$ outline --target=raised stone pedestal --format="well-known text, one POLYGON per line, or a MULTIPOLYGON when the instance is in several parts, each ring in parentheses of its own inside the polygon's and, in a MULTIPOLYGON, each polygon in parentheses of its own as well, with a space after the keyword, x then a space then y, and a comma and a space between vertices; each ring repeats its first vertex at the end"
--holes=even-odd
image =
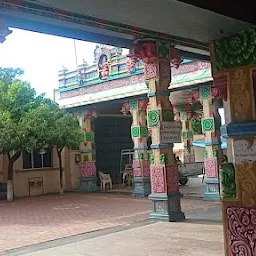
POLYGON ((206 193, 205 191, 203 199, 207 201, 213 201, 220 200, 219 179, 217 178, 205 178, 204 181, 206 185, 206 193))
POLYGON ((79 191, 84 192, 96 192, 100 190, 99 186, 98 185, 98 178, 96 176, 92 177, 85 177, 81 176, 80 179, 80 186, 79 191))
POLYGON ((140 196, 144 197, 148 196, 151 192, 151 184, 150 177, 134 177, 133 182, 134 189, 133 192, 133 196, 140 196))
POLYGON ((181 211, 180 202, 181 197, 182 199, 182 194, 178 193, 177 194, 165 195, 157 194, 153 194, 149 195, 149 199, 151 199, 153 204, 152 213, 150 214, 150 218, 164 221, 173 222, 180 221, 185 219, 184 213, 181 211))

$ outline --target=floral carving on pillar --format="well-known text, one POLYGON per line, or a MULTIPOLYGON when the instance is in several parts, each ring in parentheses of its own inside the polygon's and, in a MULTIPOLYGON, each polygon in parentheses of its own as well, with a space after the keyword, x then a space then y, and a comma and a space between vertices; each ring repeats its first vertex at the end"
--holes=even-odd
POLYGON ((222 99, 226 101, 227 101, 228 94, 227 89, 227 75, 221 75, 223 76, 218 76, 214 77, 214 87, 212 89, 212 95, 215 97, 221 98, 222 99))
POLYGON ((144 100, 139 100, 138 103, 138 108, 141 110, 146 110, 148 105, 149 101, 148 99, 142 99, 144 100))
POLYGON ((208 178, 217 178, 218 176, 218 166, 217 159, 215 158, 209 158, 204 160, 204 164, 206 176, 208 178))
POLYGON ((178 165, 173 165, 169 166, 166 166, 167 184, 167 189, 169 193, 174 193, 179 191, 179 178, 178 169, 178 165))
POLYGON ((230 256, 234 256, 241 255, 252 256, 256 255, 256 209, 239 207, 228 207, 227 210, 228 231, 229 253, 230 256))
POLYGON ((247 163, 236 165, 237 187, 237 192, 243 204, 244 205, 250 207, 255 207, 256 205, 256 174, 255 172, 256 164, 255 162, 253 163, 247 163))
POLYGON ((162 78, 166 78, 170 79, 171 70, 170 66, 170 62, 169 59, 160 58, 159 61, 159 76, 162 78))
POLYGON ((144 74, 145 80, 148 80, 153 78, 157 78, 158 76, 158 64, 156 60, 155 61, 148 64, 146 63, 144 63, 144 74))
POLYGON ((143 176, 145 177, 149 177, 150 175, 150 161, 148 160, 142 160, 143 172, 143 176))
POLYGON ((252 103, 250 93, 251 95, 250 76, 250 70, 248 69, 237 69, 233 71, 230 71, 230 82, 231 80, 230 89, 230 93, 231 115, 233 120, 242 121, 248 120, 252 120, 253 118, 251 109, 253 108, 252 103))
POLYGON ((151 166, 150 169, 151 174, 152 192, 155 193, 164 193, 166 192, 165 175, 165 167, 163 166, 151 166))
POLYGON ((159 69, 158 71, 157 51, 157 46, 155 41, 151 40, 141 40, 136 43, 132 47, 130 53, 131 51, 132 56, 137 56, 137 58, 143 60, 144 64, 144 72, 145 80, 147 80, 158 77, 159 69))
POLYGON ((183 61, 181 57, 180 52, 179 50, 175 48, 171 48, 170 51, 170 61, 173 65, 175 68, 179 68, 179 67, 182 62, 183 61))
POLYGON ((83 113, 84 117, 87 118, 97 118, 98 116, 97 112, 94 110, 85 110, 83 113))
POLYGON ((133 162, 133 173, 134 177, 141 177, 142 175, 141 165, 141 161, 138 159, 134 159, 133 162))
POLYGON ((89 161, 85 162, 81 162, 80 165, 80 170, 81 176, 85 177, 96 176, 96 169, 95 162, 93 161, 89 161))

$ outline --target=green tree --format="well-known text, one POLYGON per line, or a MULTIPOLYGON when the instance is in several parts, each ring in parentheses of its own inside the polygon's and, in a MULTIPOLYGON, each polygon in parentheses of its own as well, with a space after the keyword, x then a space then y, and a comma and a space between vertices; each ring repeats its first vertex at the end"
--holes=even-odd
POLYGON ((22 75, 24 74, 24 71, 22 69, 18 68, 0 68, 0 82, 5 85, 7 86, 14 82, 16 80, 22 75))
POLYGON ((37 139, 35 145, 30 145, 32 148, 39 145, 43 148, 55 148, 57 152, 59 162, 60 180, 60 194, 63 194, 63 182, 64 174, 61 155, 64 148, 75 149, 79 148, 80 141, 81 135, 81 129, 78 122, 73 115, 69 113, 65 110, 61 109, 55 104, 45 104, 38 107, 28 112, 22 121, 23 125, 28 133, 27 136, 32 133, 37 139))
POLYGON ((0 153, 8 156, 8 166, 7 197, 9 201, 13 199, 13 166, 15 162, 21 155, 22 151, 37 148, 43 144, 34 134, 30 134, 27 136, 26 126, 22 123, 22 119, 32 110, 45 103, 43 94, 37 97, 35 91, 28 82, 21 81, 19 78, 23 71, 19 69, 14 69, 0 68, 0 153))

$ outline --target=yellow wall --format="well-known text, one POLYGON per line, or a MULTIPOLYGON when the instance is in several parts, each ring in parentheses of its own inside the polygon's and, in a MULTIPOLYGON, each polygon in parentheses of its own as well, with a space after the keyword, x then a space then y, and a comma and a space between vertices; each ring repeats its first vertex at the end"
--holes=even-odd
MULTIPOLYGON (((22 156, 15 162, 14 167, 14 176, 13 180, 14 184, 14 197, 21 197, 38 195, 42 194, 57 193, 59 192, 59 184, 60 184, 58 159, 56 149, 54 149, 52 155, 52 168, 24 169, 23 168, 22 156), (43 184, 41 186, 40 181, 43 180, 43 184)), ((68 149, 64 149, 62 154, 62 158, 64 171, 64 190, 68 191, 78 189, 79 187, 79 181, 80 173, 79 164, 75 162, 75 155, 80 154, 79 151, 69 151, 68 149)), ((7 181, 7 174, 8 160, 6 156, 0 155, 0 181, 7 181)))

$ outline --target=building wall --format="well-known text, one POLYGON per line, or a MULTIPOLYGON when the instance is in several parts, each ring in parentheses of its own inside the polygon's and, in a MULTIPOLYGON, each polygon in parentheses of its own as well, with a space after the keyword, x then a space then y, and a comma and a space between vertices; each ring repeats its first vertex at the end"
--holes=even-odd
MULTIPOLYGON (((57 154, 55 149, 53 149, 52 156, 52 167, 48 168, 23 169, 23 163, 22 156, 15 162, 14 167, 14 176, 13 180, 14 184, 14 197, 20 197, 33 196, 42 194, 59 193, 59 188, 60 180, 58 159, 57 154)), ((64 149, 62 154, 62 158, 64 171, 64 190, 67 191, 74 190, 79 188, 79 181, 80 173, 79 164, 75 163, 75 155, 80 153, 77 151, 69 151, 68 149, 64 149)), ((0 155, 0 181, 6 182, 7 180, 8 160, 6 156, 0 155)))

